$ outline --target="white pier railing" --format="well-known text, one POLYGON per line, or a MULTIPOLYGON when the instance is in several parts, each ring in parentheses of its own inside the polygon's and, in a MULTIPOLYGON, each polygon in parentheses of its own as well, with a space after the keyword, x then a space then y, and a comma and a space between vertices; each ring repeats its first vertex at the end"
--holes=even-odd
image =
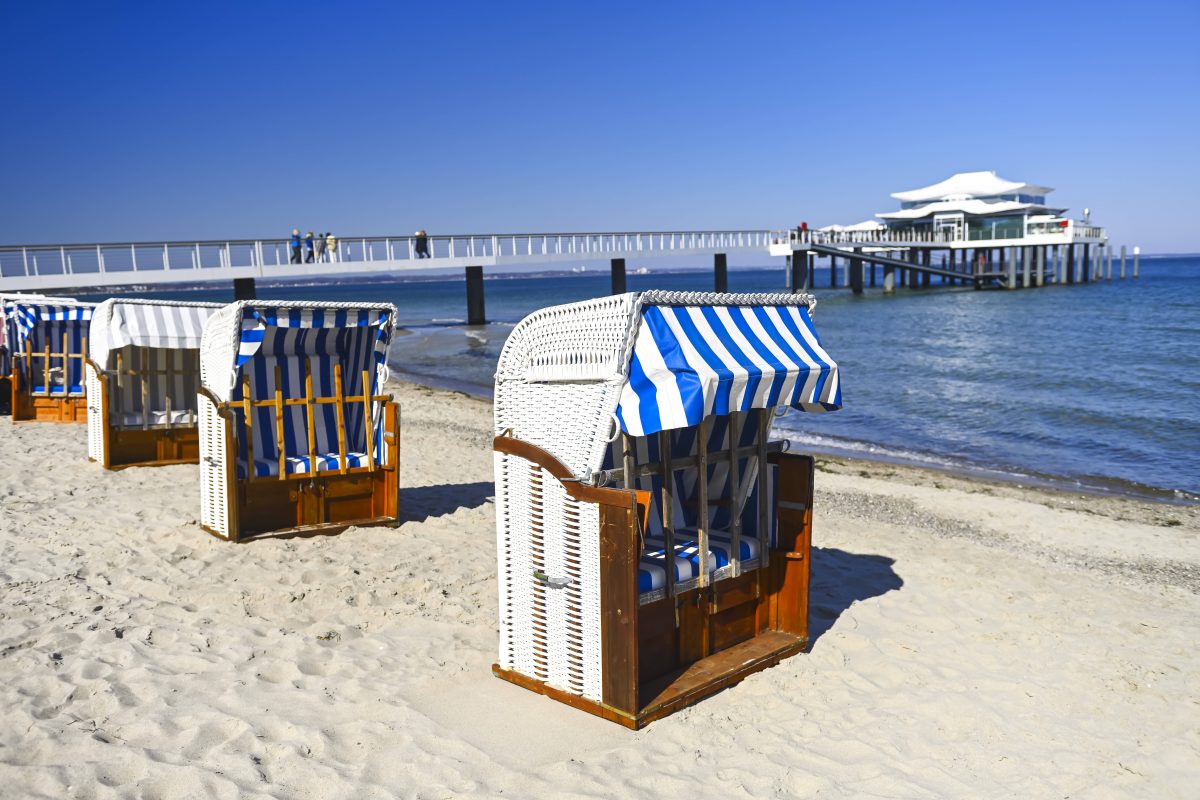
POLYGON ((302 238, 299 265, 295 262, 290 239, 165 242, 97 243, 0 247, 0 289, 34 289, 54 286, 174 283, 230 277, 282 277, 364 271, 371 272, 476 265, 487 266, 603 258, 767 251, 771 232, 761 229, 703 231, 544 233, 428 236, 426 257, 419 253, 417 236, 373 237, 338 237, 333 250, 317 238, 310 253, 302 238))

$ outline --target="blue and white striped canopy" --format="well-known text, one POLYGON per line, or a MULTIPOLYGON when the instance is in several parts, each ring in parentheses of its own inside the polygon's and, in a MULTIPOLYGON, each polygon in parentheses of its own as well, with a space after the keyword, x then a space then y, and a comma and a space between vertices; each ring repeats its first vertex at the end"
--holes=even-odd
POLYGON ((94 305, 49 305, 20 303, 15 306, 14 312, 16 319, 16 350, 20 348, 33 330, 40 322, 90 321, 93 315, 94 305))
POLYGON ((696 425, 707 416, 786 405, 805 411, 833 411, 841 407, 841 390, 837 365, 822 348, 806 307, 791 305, 644 305, 633 349, 626 382, 616 414, 624 432, 637 436, 696 425))
POLYGON ((240 367, 251 359, 261 349, 267 327, 301 329, 336 329, 378 326, 378 331, 375 341, 375 361, 377 368, 385 363, 391 332, 389 321, 390 313, 385 310, 369 308, 315 308, 309 307, 291 308, 247 306, 243 307, 239 347, 235 366, 240 367))

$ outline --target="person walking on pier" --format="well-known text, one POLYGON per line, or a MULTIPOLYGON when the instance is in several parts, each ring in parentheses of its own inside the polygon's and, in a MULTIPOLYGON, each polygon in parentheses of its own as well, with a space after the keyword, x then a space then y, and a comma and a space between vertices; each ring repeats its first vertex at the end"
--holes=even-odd
POLYGON ((417 258, 431 258, 428 246, 428 237, 426 231, 422 229, 416 233, 415 254, 417 258))
POLYGON ((314 253, 314 236, 312 231, 308 231, 305 240, 305 263, 314 263, 315 258, 314 253))
POLYGON ((301 239, 298 229, 293 229, 293 233, 291 239, 291 247, 292 253, 290 263, 297 264, 301 263, 301 239))
POLYGON ((337 261, 337 246, 338 242, 336 237, 332 232, 326 233, 325 244, 329 257, 330 262, 333 263, 337 261))
POLYGON ((316 239, 316 258, 318 262, 321 262, 324 256, 326 245, 326 233, 318 233, 316 239))

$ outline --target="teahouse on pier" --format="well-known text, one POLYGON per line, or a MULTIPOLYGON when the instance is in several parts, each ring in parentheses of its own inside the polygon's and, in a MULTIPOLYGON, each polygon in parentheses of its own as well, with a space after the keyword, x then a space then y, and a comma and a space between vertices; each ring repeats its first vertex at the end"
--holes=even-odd
MULTIPOLYGON (((795 291, 809 288, 815 256, 829 256, 831 287, 838 287, 838 259, 844 260, 844 281, 858 294, 867 282, 876 287, 877 269, 882 267, 884 292, 894 291, 896 286, 929 287, 936 276, 943 283, 1015 289, 1113 278, 1113 253, 1104 229, 1091 223, 1086 210, 1082 221, 1066 217, 1066 209, 1047 205, 1046 198, 1053 188, 1000 178, 993 172, 959 173, 931 186, 891 194, 902 204, 899 210, 877 214, 875 219, 848 226, 832 225, 812 231, 805 224, 772 241, 771 255, 789 258, 788 286, 795 291)), ((1126 276, 1126 249, 1121 247, 1119 277, 1126 276)), ((1137 278, 1139 250, 1134 249, 1134 274, 1137 278)))
MULTIPOLYGON (((464 269, 468 325, 486 322, 483 269, 609 259, 613 294, 626 292, 626 260, 648 258, 713 259, 714 291, 728 292, 727 256, 757 254, 787 259, 787 287, 795 292, 810 288, 815 257, 830 257, 832 287, 844 281, 856 294, 876 285, 882 269, 882 290, 929 287, 937 277, 941 283, 1007 288, 1088 282, 1113 273, 1113 253, 1104 229, 1044 204, 1050 188, 1000 179, 990 172, 963 173, 926 188, 895 194, 902 207, 866 224, 810 230, 804 225, 785 230, 753 229, 561 233, 532 233, 429 236, 429 258, 418 258, 416 236, 339 237, 338 249, 308 263, 290 263, 290 241, 274 239, 20 245, 0 247, 0 292, 91 291, 110 288, 147 289, 225 282, 234 284, 234 299, 254 299, 257 281, 365 277, 433 269, 464 269)), ((1125 277, 1126 250, 1120 249, 1120 277, 1125 277)), ((1134 249, 1133 276, 1138 277, 1138 251, 1134 249)))

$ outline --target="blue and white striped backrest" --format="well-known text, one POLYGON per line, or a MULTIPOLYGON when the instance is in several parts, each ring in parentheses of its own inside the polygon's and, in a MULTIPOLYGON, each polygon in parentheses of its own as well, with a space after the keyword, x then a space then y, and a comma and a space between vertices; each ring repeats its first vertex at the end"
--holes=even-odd
MULTIPOLYGON (((67 353, 75 355, 84 354, 84 341, 88 335, 93 308, 88 306, 18 304, 14 311, 16 322, 14 353, 25 351, 27 342, 34 355, 44 352, 48 346, 51 353, 62 353, 64 333, 67 339, 67 353)), ((83 360, 79 358, 68 358, 64 369, 63 357, 54 357, 50 359, 51 385, 76 387, 76 391, 82 391, 84 382, 83 360)), ((45 371, 44 359, 35 358, 32 370, 19 359, 21 371, 34 386, 43 386, 45 371)))
MULTIPOLYGON (((275 367, 280 367, 280 388, 285 399, 305 396, 304 372, 306 362, 311 370, 314 395, 326 397, 335 396, 335 365, 341 364, 344 396, 362 396, 364 370, 371 381, 365 390, 372 395, 379 394, 381 370, 391 332, 386 313, 373 310, 304 310, 303 314, 287 309, 269 308, 262 312, 247 306, 242 325, 242 343, 237 357, 238 377, 231 396, 234 403, 243 399, 243 377, 249 377, 252 400, 273 400, 276 388, 275 367)), ((385 458, 381 404, 372 403, 372 418, 368 427, 363 403, 345 403, 345 438, 348 453, 365 453, 368 430, 372 437, 377 461, 385 458)), ((256 461, 276 462, 279 456, 274 408, 255 408, 253 448, 256 461)), ((284 411, 284 454, 288 457, 304 457, 309 451, 307 412, 304 406, 287 406, 284 411)), ((314 406, 315 449, 317 453, 327 454, 339 452, 337 413, 334 403, 314 406)), ((246 462, 247 453, 241 409, 236 409, 240 462, 246 462)))
MULTIPOLYGON (((673 519, 676 528, 696 528, 699 517, 697 490, 698 471, 694 468, 674 470, 673 501, 673 519)), ((651 491, 652 496, 647 535, 654 539, 662 536, 662 479, 657 475, 638 477, 636 489, 651 491)), ((729 462, 709 463, 708 470, 708 497, 713 500, 732 497, 729 462)), ((699 426, 670 431, 673 458, 680 459, 697 456, 699 426)), ((707 452, 712 455, 729 450, 729 416, 710 417, 710 428, 707 452)), ((743 536, 757 536, 758 525, 757 506, 758 489, 755 483, 740 512, 743 536)), ((635 459, 638 465, 659 461, 658 436, 634 436, 635 459)), ((761 414, 772 413, 768 410, 751 410, 745 414, 739 442, 739 447, 750 447, 758 444, 758 422, 761 414)), ((709 507, 709 524, 711 529, 728 530, 732 519, 733 509, 728 505, 709 507)), ((622 442, 618 439, 609 448, 604 461, 604 469, 623 466, 622 442)), ((772 466, 768 475, 768 503, 773 501, 777 470, 772 466)), ((739 476, 744 480, 752 459, 742 458, 739 462, 739 476)), ((774 540, 774 515, 772 511, 770 537, 774 540)))

